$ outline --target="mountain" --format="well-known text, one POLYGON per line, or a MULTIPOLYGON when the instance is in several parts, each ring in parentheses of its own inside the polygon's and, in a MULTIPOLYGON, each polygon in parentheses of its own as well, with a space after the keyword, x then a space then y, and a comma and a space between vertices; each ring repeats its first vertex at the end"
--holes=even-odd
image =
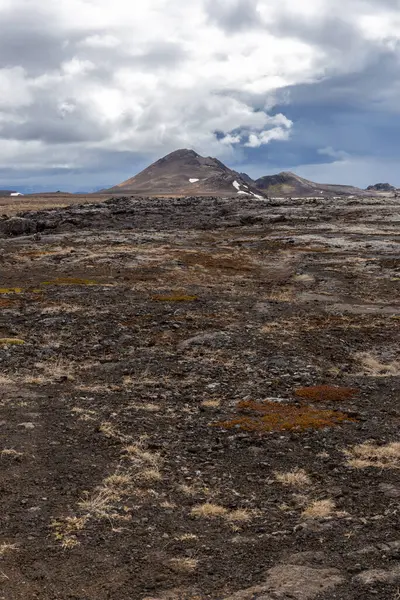
POLYGON ((133 195, 152 196, 222 196, 232 197, 238 194, 245 196, 263 197, 252 180, 245 180, 242 175, 230 169, 217 159, 209 157, 204 158, 192 150, 181 149, 171 153, 157 161, 135 176, 103 192, 110 193, 120 193, 133 195))
POLYGON ((366 192, 356 187, 344 185, 319 184, 300 177, 293 173, 289 172, 283 172, 276 175, 266 176, 260 178, 255 181, 256 187, 269 196, 278 197, 314 197, 323 196, 327 197, 338 196, 351 196, 366 195, 366 192))
POLYGON ((255 182, 248 174, 244 173, 240 173, 241 178, 248 184, 255 186, 255 182))
POLYGON ((396 188, 388 183, 377 183, 377 184, 366 187, 367 191, 388 192, 395 192, 396 188))

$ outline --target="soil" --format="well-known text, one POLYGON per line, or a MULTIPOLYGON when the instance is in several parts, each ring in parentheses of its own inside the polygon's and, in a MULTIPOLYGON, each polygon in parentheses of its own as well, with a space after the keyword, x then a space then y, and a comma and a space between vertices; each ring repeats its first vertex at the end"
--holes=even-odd
POLYGON ((134 600, 155 599, 210 600, 239 599, 394 600, 400 588, 400 449, 393 445, 389 462, 358 465, 350 460, 353 448, 366 442, 378 449, 399 441, 400 342, 400 202, 387 199, 268 201, 211 198, 153 199, 127 197, 19 215, 35 224, 36 234, 0 237, 0 381, 1 473, 0 600, 134 600), (271 404, 283 417, 265 420, 271 404), (310 408, 312 420, 295 420, 310 408), (326 385, 316 393, 298 389, 326 385), (319 502, 328 510, 312 514, 319 502), (253 431, 242 424, 257 422, 253 431))

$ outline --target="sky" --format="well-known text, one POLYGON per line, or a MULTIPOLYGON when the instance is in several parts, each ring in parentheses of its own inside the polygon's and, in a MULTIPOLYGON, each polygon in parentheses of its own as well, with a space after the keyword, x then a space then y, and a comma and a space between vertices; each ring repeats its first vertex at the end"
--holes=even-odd
POLYGON ((400 186, 400 0, 144 0, 140 2, 129 0, 0 0, 0 189, 90 191, 111 186, 129 178, 155 160, 178 148, 191 148, 205 156, 215 156, 233 168, 256 177, 289 170, 318 182, 352 184, 362 187, 382 181, 400 186))

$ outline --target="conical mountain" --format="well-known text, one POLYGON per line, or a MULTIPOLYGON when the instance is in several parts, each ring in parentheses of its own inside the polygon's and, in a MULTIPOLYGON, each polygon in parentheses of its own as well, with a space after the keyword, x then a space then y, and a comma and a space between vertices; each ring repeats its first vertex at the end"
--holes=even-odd
POLYGON ((153 196, 234 196, 239 195, 263 198, 253 181, 244 180, 240 174, 230 169, 217 159, 209 157, 202 157, 193 150, 181 149, 171 153, 155 162, 137 175, 106 191, 113 193, 124 193, 132 195, 153 196))

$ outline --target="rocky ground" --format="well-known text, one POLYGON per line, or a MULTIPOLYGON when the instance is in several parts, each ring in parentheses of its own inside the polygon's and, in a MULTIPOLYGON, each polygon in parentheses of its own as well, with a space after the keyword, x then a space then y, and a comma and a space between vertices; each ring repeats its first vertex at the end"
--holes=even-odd
POLYGON ((0 600, 368 600, 394 600, 400 597, 399 471, 400 467, 399 349, 400 201, 386 199, 269 201, 189 198, 156 200, 121 198, 100 203, 43 211, 0 220, 0 379, 1 473, 0 600))

